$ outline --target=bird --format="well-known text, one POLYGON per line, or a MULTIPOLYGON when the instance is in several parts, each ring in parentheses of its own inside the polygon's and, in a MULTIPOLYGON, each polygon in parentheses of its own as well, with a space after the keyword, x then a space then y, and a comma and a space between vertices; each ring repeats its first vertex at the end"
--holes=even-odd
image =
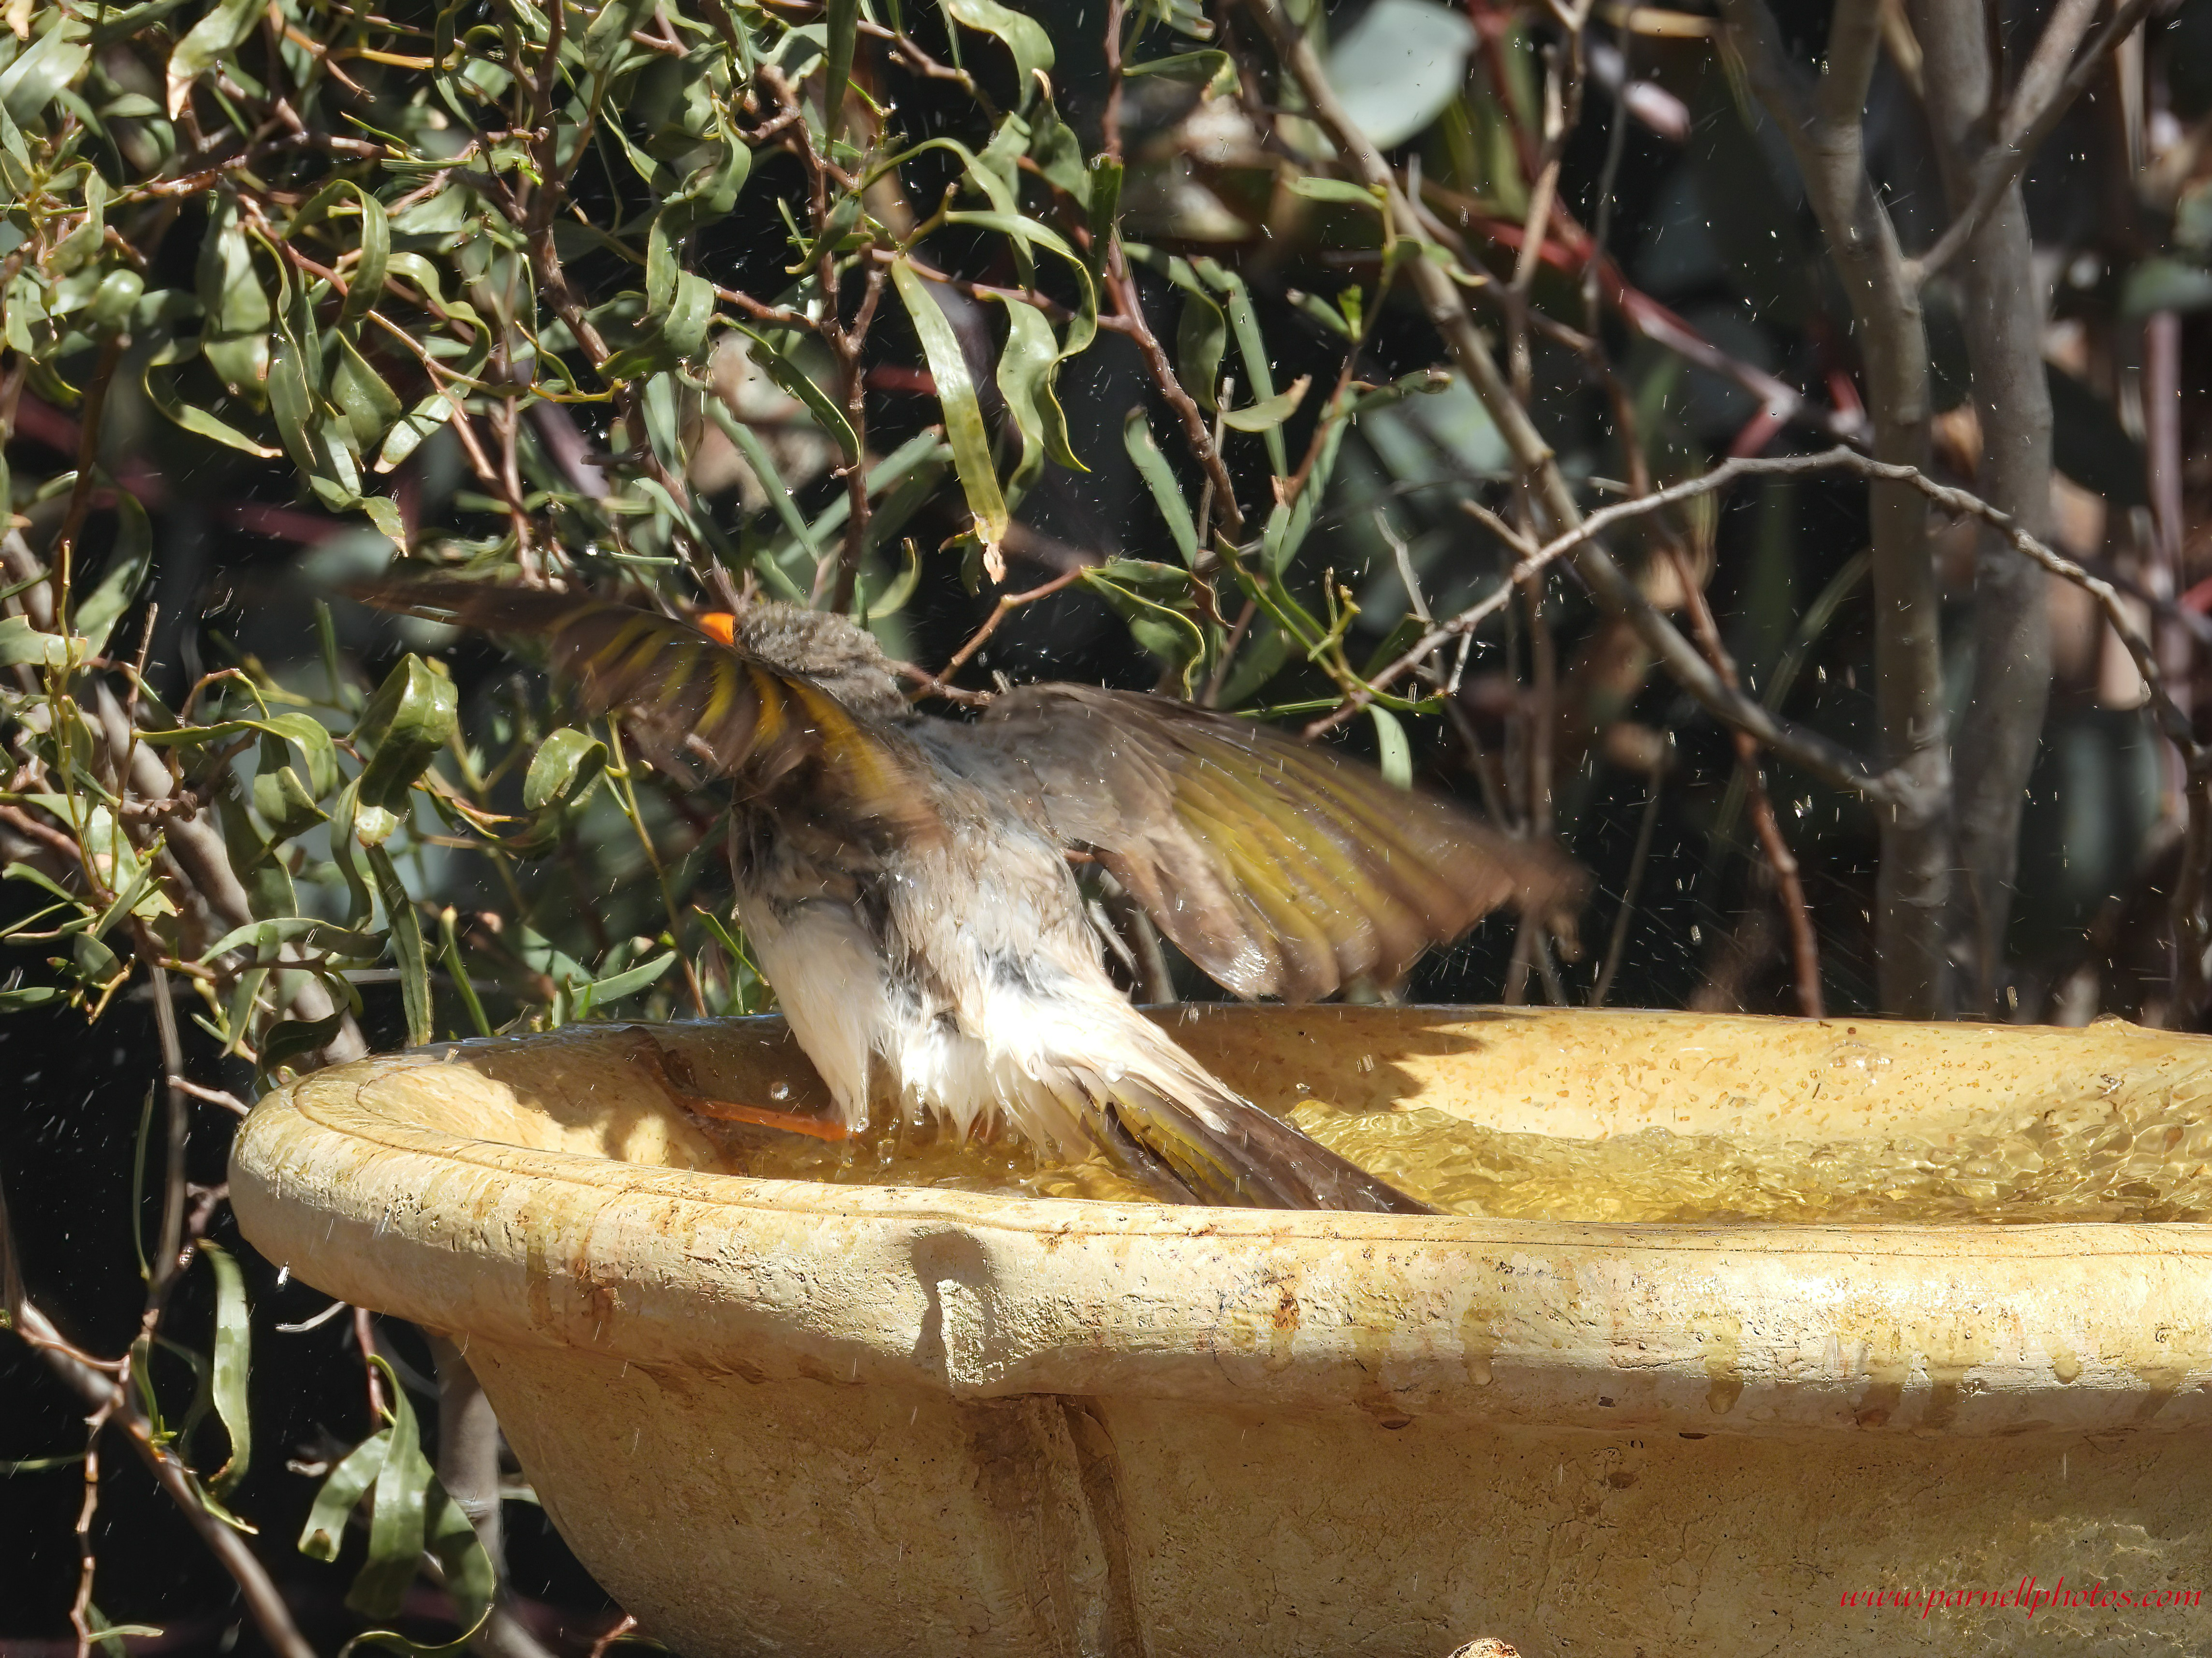
POLYGON ((1358 980, 1395 985, 1429 946, 1449 942, 1501 903, 1562 916, 1580 892, 1580 872, 1559 853, 1505 835, 1437 795, 1395 786, 1361 761, 1250 720, 1163 696, 1059 682, 1001 689, 972 720, 916 709, 874 635, 844 616, 775 600, 690 617, 580 592, 450 577, 389 579, 356 594, 377 606, 539 644, 553 672, 574 683, 588 714, 614 714, 658 768, 699 784, 726 778, 735 788, 730 838, 736 917, 796 1041, 823 1078, 848 1133, 865 1127, 880 1089, 967 1138, 1010 1127, 1043 1155, 1073 1160, 1098 1152, 1167 1201, 1232 1206, 1425 1213, 1428 1207, 1243 1097, 1139 1011, 1110 975, 1070 854, 1101 864, 1193 963, 1239 998, 1313 1001, 1358 980))

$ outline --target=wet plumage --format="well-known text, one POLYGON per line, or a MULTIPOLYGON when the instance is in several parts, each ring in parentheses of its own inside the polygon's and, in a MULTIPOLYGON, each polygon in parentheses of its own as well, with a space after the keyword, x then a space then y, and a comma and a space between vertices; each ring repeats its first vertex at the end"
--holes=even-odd
POLYGON ((1393 788, 1360 762, 1255 724, 1155 696, 1058 683, 1002 694, 971 724, 911 712, 874 638, 842 617, 763 602, 734 620, 728 644, 688 622, 585 597, 446 580, 382 589, 372 602, 503 635, 535 636, 594 712, 617 710, 657 764, 736 785, 732 850, 738 916, 794 1033, 854 1129, 879 1089, 969 1133, 1009 1125, 1051 1153, 1073 1157, 1098 1148, 1172 1199, 1258 1206, 1419 1212, 1420 1206, 1235 1094, 1134 1010, 1109 978, 1066 853, 1096 856, 1193 961, 1237 994, 1310 1000, 1357 979, 1394 984, 1420 954, 1507 901, 1549 908, 1571 897, 1578 878, 1564 859, 1513 841, 1436 797, 1393 788))

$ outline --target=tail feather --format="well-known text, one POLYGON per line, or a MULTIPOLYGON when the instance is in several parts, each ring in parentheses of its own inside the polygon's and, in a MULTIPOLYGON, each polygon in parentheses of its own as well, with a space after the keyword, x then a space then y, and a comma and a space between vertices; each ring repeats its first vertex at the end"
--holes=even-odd
POLYGON ((1062 1072, 1086 1101, 1096 1139, 1132 1174, 1176 1200, 1229 1206, 1424 1214, 1436 1212, 1233 1093, 1194 1066, 1171 1077, 1130 1071, 1112 1078, 1085 1065, 1070 1064, 1062 1072))

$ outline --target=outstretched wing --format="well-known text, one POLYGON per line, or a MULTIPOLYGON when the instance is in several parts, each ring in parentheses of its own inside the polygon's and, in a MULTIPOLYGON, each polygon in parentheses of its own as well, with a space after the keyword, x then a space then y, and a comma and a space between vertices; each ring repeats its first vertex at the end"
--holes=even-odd
POLYGON ((772 665, 684 621, 585 595, 445 579, 363 589, 357 597, 380 608, 541 641, 554 671, 575 682, 589 714, 618 713, 645 752, 667 769, 732 777, 748 794, 763 795, 781 783, 805 784, 808 805, 864 820, 914 824, 927 813, 911 749, 878 721, 856 714, 805 676, 772 665))
POLYGON ((1395 983, 1427 947, 1452 940, 1492 908, 1510 902, 1545 911, 1577 899, 1581 873, 1559 854, 1507 836, 1436 796, 1396 788, 1360 762, 1256 724, 1159 697, 1067 685, 1041 685, 1001 695, 975 730, 1001 774, 1024 781, 1050 829, 1069 844, 1090 847, 1172 940, 1209 975, 1240 996, 1326 997, 1358 975, 1395 983))

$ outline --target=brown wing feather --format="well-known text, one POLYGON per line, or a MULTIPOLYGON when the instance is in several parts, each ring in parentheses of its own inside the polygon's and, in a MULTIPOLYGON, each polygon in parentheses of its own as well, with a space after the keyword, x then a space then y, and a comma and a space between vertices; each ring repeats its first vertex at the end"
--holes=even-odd
POLYGON ((1266 727, 1159 697, 1066 685, 1042 685, 999 697, 977 731, 1006 767, 1024 776, 1045 823, 1068 843, 1091 847, 1185 954, 1237 994, 1307 999, 1333 993, 1356 975, 1395 982, 1427 947, 1453 939, 1487 912, 1510 901, 1543 910, 1575 902, 1583 885, 1579 871, 1553 851, 1511 839, 1435 795, 1394 788, 1366 764, 1266 727))
POLYGON ((554 671, 576 683, 589 714, 618 712, 645 751, 665 768, 731 777, 749 794, 759 795, 803 772, 812 810, 835 809, 860 820, 918 829, 927 812, 911 749, 877 721, 852 712, 811 680, 723 643, 688 622, 589 596, 447 579, 366 588, 356 596, 380 608, 454 623, 485 632, 541 641, 554 671))

